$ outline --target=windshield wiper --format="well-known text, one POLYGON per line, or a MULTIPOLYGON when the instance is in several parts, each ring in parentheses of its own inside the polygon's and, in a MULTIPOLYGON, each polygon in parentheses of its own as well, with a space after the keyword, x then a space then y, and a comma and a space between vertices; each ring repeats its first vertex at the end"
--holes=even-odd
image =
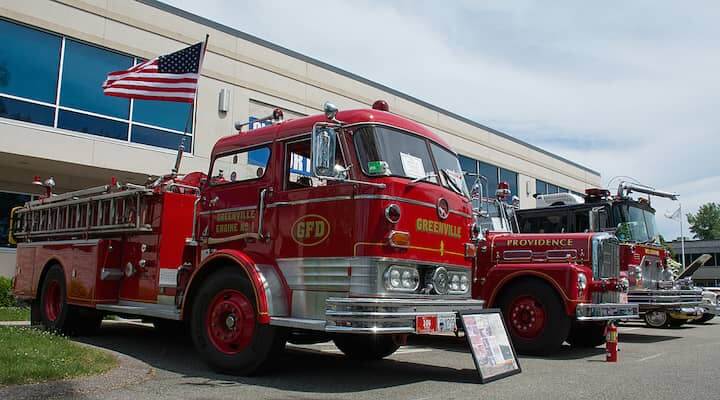
POLYGON ((438 175, 433 172, 429 173, 428 173, 424 176, 413 179, 410 183, 411 184, 417 183, 421 181, 425 181, 431 178, 436 178, 437 176, 438 175))

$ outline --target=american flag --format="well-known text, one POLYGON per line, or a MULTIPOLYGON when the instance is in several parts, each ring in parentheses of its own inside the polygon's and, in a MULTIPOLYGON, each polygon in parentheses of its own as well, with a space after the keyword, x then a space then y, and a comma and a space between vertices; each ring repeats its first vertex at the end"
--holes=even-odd
POLYGON ((197 88, 200 66, 204 51, 205 41, 194 45, 170 54, 161 56, 155 59, 138 64, 126 70, 111 72, 103 84, 103 90, 105 95, 130 98, 193 103, 197 88))

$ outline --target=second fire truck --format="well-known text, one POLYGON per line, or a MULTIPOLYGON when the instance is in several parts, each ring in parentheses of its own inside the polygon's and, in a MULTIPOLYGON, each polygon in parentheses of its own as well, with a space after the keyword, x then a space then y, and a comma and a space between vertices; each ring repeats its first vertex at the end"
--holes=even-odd
MULTIPOLYGON (((508 183, 501 181, 494 199, 483 198, 482 193, 476 201, 477 217, 476 235, 478 246, 473 286, 473 297, 484 300, 487 305, 501 309, 516 349, 521 353, 544 354, 555 352, 566 341, 574 346, 593 347, 604 343, 606 323, 610 321, 638 316, 638 306, 627 302, 628 281, 620 273, 619 243, 615 237, 607 233, 566 233, 518 234, 513 214, 517 208, 506 203, 510 196, 508 183)), ((483 188, 479 181, 473 187, 483 188)))
POLYGON ((604 189, 588 189, 584 197, 566 193, 537 195, 538 208, 517 211, 521 232, 609 232, 617 236, 621 244, 621 263, 623 275, 630 281, 629 301, 640 305, 640 313, 646 324, 652 327, 679 326, 690 320, 702 316, 698 307, 702 301, 702 290, 679 285, 675 283, 666 261, 668 254, 666 249, 659 245, 655 219, 655 210, 651 207, 649 195, 675 199, 677 195, 642 185, 625 182, 620 182, 616 196, 604 189), (648 198, 634 199, 629 195, 633 192, 648 194, 648 198))

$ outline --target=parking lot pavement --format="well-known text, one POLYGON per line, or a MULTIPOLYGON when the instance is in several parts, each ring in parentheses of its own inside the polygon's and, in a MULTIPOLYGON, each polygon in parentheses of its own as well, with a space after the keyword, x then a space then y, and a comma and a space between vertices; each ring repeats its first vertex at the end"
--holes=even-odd
POLYGON ((566 346, 554 357, 521 357, 522 374, 485 385, 480 384, 464 339, 451 337, 416 337, 389 359, 372 363, 359 363, 346 360, 331 343, 300 346, 289 345, 277 369, 270 375, 259 377, 234 377, 213 373, 198 359, 187 337, 168 338, 147 326, 117 323, 105 325, 99 336, 78 339, 138 358, 156 369, 154 378, 141 384, 114 390, 87 394, 82 398, 103 399, 352 399, 516 399, 663 399, 720 399, 720 322, 703 325, 687 325, 678 329, 649 329, 640 324, 623 324, 620 328, 620 361, 616 364, 604 362, 604 348, 574 349, 566 346))

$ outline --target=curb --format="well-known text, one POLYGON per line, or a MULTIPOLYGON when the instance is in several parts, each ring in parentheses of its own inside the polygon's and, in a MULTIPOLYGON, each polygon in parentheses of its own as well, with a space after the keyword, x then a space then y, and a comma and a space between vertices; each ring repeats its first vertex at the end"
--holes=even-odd
POLYGON ((41 399, 46 400, 50 398, 65 397, 74 397, 92 393, 99 393, 119 389, 133 384, 137 384, 152 379, 155 375, 155 370, 150 365, 121 353, 85 343, 72 341, 78 345, 92 348, 112 354, 118 361, 118 366, 103 374, 62 380, 47 381, 42 383, 28 384, 0 387, 0 399, 15 399, 20 400, 41 399))

